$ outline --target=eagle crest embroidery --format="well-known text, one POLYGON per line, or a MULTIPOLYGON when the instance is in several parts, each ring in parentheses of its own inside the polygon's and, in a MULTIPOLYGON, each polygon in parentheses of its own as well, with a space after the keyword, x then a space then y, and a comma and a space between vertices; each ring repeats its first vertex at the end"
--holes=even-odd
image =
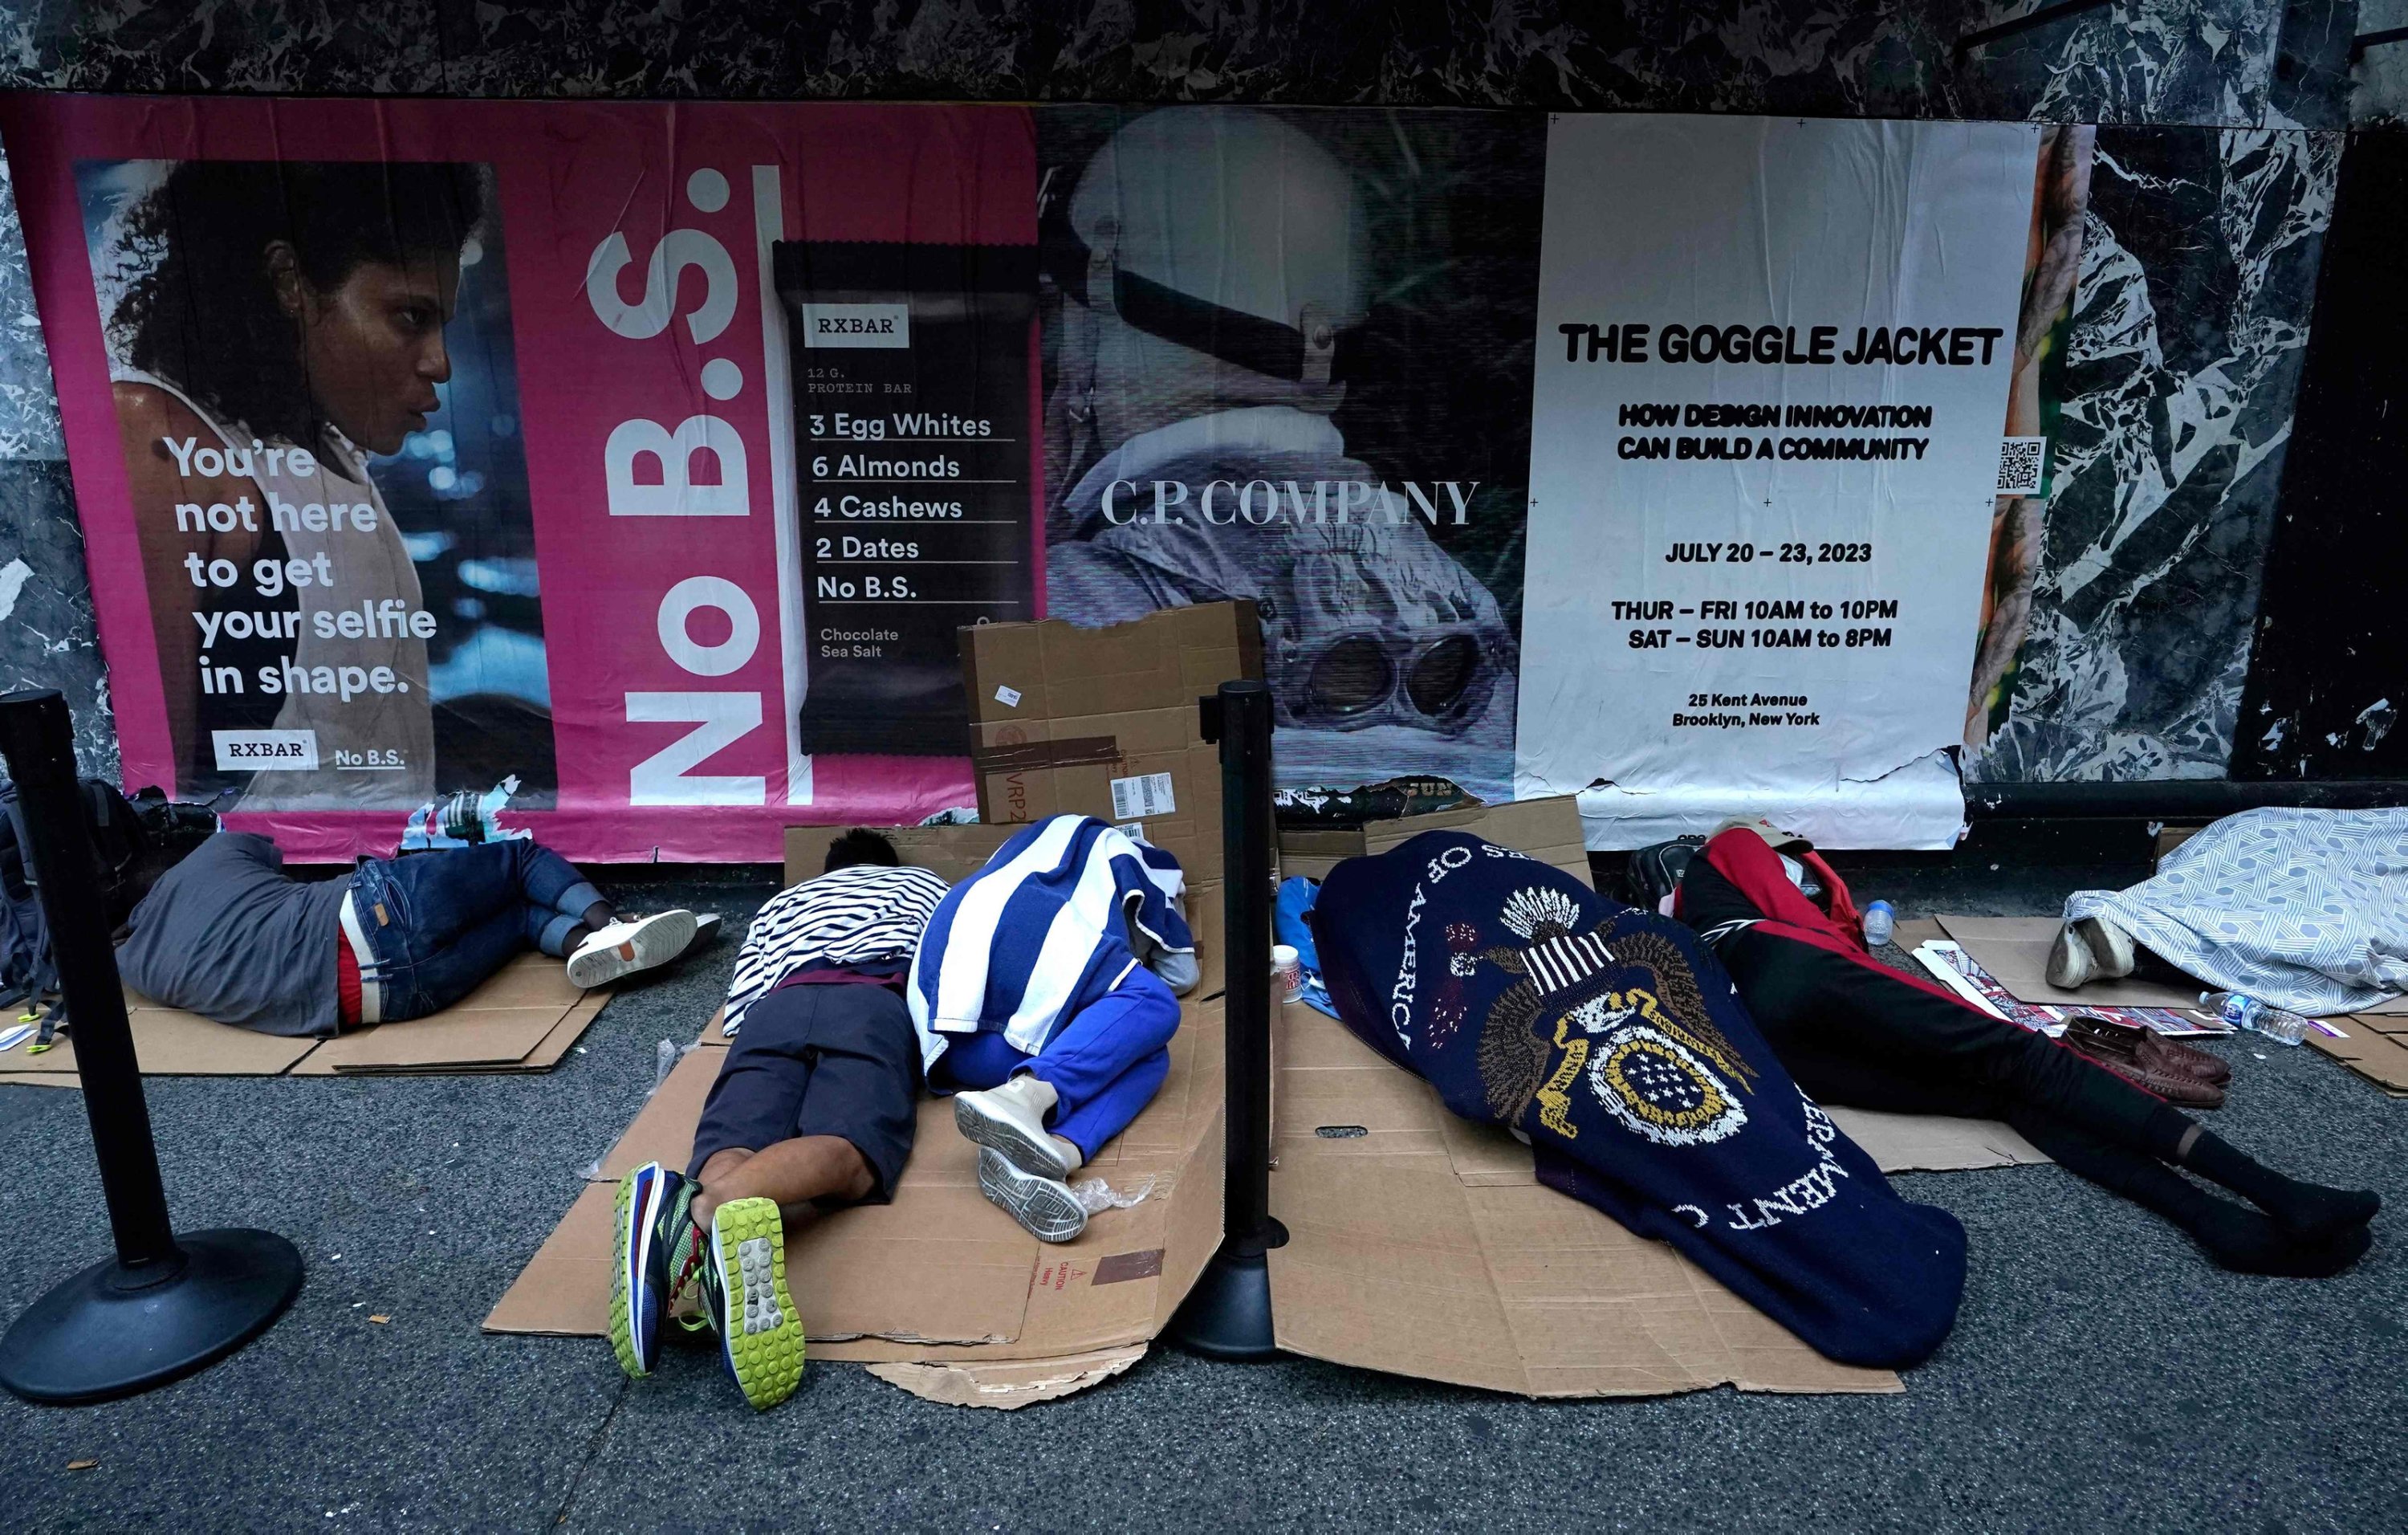
POLYGON ((1673 1055, 1684 1047, 1753 1088, 1756 1072, 1713 1022, 1692 968, 1674 941, 1643 928, 1616 933, 1620 912, 1578 933, 1579 905, 1562 890, 1530 886, 1511 895, 1498 917, 1526 946, 1491 946, 1475 957, 1519 978, 1494 1000, 1481 1027, 1476 1059, 1488 1110, 1505 1123, 1517 1123, 1535 1100, 1548 1127, 1567 1137, 1577 1133, 1568 1122, 1569 1092, 1589 1063, 1593 1037, 1627 1023, 1643 1023, 1673 1055), (1645 981, 1618 991, 1607 984, 1607 966, 1636 968, 1645 981))

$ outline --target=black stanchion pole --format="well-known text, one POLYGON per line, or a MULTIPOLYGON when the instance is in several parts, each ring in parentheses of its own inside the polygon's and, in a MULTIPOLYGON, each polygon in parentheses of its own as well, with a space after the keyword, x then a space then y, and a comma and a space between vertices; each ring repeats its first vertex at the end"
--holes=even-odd
POLYGON ((263 1231, 227 1228, 176 1235, 171 1227, 85 811, 76 776, 69 713, 57 691, 42 690, 0 696, 0 747, 19 795, 31 879, 36 881, 64 1001, 118 1255, 66 1280, 33 1302, 0 1338, 0 1385, 28 1399, 64 1404, 128 1396, 191 1373, 242 1346, 274 1321, 297 1295, 303 1272, 299 1253, 283 1238, 263 1231))
POLYGON ((1170 1325, 1170 1337, 1182 1347, 1217 1358, 1257 1361, 1276 1355, 1266 1252, 1287 1241, 1287 1232, 1269 1213, 1271 859, 1271 695, 1262 681, 1224 682, 1216 698, 1201 700, 1206 739, 1218 742, 1223 773, 1226 1091, 1224 1241, 1170 1325))

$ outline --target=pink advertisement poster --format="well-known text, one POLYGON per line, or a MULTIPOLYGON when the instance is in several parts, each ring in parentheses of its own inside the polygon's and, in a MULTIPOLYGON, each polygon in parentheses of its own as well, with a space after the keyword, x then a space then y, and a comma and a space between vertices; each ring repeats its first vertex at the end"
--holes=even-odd
POLYGON ((390 851, 409 811, 438 795, 520 780, 509 819, 572 858, 770 861, 790 823, 901 823, 970 802, 954 629, 1043 613, 1036 261, 1038 150, 1030 113, 1017 108, 127 99, 14 95, 0 109, 67 432, 127 781, 204 799, 306 860, 390 851))

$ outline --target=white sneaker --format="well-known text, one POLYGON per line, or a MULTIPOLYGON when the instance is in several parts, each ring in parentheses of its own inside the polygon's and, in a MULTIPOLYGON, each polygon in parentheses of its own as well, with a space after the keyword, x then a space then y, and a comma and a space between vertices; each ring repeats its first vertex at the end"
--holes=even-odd
POLYGON ((996 1151, 1024 1171, 1056 1180, 1067 1178, 1083 1163, 1082 1155, 1073 1143, 1044 1129, 1044 1116, 1056 1103, 1054 1088, 1025 1071, 998 1088, 957 1094, 954 1100, 957 1129, 972 1142, 996 1151))
POLYGON ((589 936, 566 959, 566 975, 571 983, 586 990, 668 963, 681 955, 695 937, 696 918, 692 911, 680 909, 651 915, 615 921, 589 936))
POLYGON ((1082 1232, 1088 1219, 1086 1212, 1062 1180, 1027 1172, 990 1145, 981 1149, 979 1169, 980 1189, 988 1199, 1010 1214, 1023 1228, 1042 1241, 1055 1243, 1071 1241, 1082 1232))
POLYGON ((2129 937, 2113 924, 2096 917, 2063 923, 2051 949, 2043 975, 2050 985, 2062 989, 2076 989, 2095 979, 2115 979, 2130 975, 2135 968, 2135 948, 2129 937))

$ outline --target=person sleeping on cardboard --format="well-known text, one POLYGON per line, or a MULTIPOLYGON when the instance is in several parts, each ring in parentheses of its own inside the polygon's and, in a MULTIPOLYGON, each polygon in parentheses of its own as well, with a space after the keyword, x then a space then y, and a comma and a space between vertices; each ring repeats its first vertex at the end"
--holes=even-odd
POLYGON ((907 996, 932 1088, 955 1094, 955 1126, 978 1145, 981 1191, 1042 1241, 1068 1241, 1083 1231, 1088 1212, 1068 1185, 1068 1178, 1146 1108, 1168 1075, 1168 1043, 1180 1024, 1179 997, 1196 986, 1199 971, 1182 906, 1184 880, 1175 857, 1093 817, 1057 814, 1015 835, 939 905, 914 957, 907 996))
POLYGON ((515 839, 387 859, 363 858, 348 876, 307 882, 286 874, 276 843, 255 833, 220 831, 156 876, 129 915, 116 957, 124 981, 144 997, 224 1024, 287 1037, 326 1037, 352 1027, 420 1018, 452 1006, 525 948, 564 959, 570 983, 589 989, 666 964, 683 954, 698 931, 695 913, 680 909, 643 916, 624 916, 571 864, 527 839, 515 839))
POLYGON ((716 1334, 725 1369, 756 1410, 775 1406, 800 1384, 807 1336, 788 1285, 787 1225, 818 1210, 890 1201, 914 1142, 917 1100, 926 1064, 939 1062, 932 1085, 960 1091, 955 1122, 981 1147, 981 1188, 1041 1241, 1068 1241, 1087 1218, 1064 1179, 1139 1112, 1162 1083, 1180 1011, 1170 984, 1192 988, 1197 977, 1176 862, 1091 818, 1066 816, 1035 825, 1008 841, 980 872, 952 890, 931 870, 902 866, 886 838, 856 828, 831 842, 823 874, 782 892, 757 913, 739 954, 722 1026, 734 1040, 705 1105, 683 1174, 649 1163, 623 1177, 616 1198, 611 1342, 625 1373, 641 1378, 656 1366, 666 1320, 694 1297, 693 1327, 716 1334))
POLYGON ((1948 1335, 1961 1297, 1967 1252, 1963 1228, 1946 1212, 1900 1200, 1875 1166, 1793 1082, 1762 1040, 1722 968, 1687 928, 1654 914, 1614 905, 1562 871, 1462 832, 1426 832, 1381 855, 1347 859, 1329 872, 1312 914, 1325 977, 1341 1023, 1389 1059, 1430 1082, 1454 1113, 1507 1126, 1532 1146, 1539 1181, 1602 1211, 1640 1236, 1663 1241, 1826 1356, 1846 1364, 1896 1369, 1922 1362, 1948 1335))
POLYGON ((806 1335, 787 1284, 786 1222, 844 1205, 890 1201, 913 1145, 923 1064, 911 1017, 902 995, 911 958, 948 886, 934 871, 901 865, 890 840, 857 828, 832 840, 821 875, 782 891, 755 914, 735 968, 721 1027, 734 1041, 709 1093, 683 1173, 650 1162, 622 1178, 614 1204, 615 1258, 609 1334, 618 1362, 631 1378, 648 1375, 657 1363, 666 1320, 692 1296, 691 1327, 716 1336, 724 1366, 756 1410, 777 1405, 800 1384, 806 1335))

